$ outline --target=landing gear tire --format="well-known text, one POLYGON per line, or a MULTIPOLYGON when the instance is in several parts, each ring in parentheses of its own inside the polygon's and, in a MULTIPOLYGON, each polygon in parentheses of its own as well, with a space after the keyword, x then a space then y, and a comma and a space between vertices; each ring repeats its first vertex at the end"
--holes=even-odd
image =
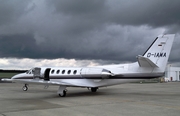
POLYGON ((93 87, 95 88, 91 88, 91 92, 96 92, 98 88, 99 87, 93 87))
POLYGON ((66 90, 63 90, 63 93, 58 95, 61 97, 65 97, 66 95, 66 90))
POLYGON ((23 91, 27 91, 28 89, 27 85, 25 84, 22 89, 23 91))

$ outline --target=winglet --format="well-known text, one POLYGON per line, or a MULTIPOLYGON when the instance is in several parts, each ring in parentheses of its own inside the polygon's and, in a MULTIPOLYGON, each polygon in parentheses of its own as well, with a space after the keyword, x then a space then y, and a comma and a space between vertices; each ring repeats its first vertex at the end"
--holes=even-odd
POLYGON ((152 62, 149 58, 141 56, 142 55, 138 55, 137 57, 138 61, 140 67, 158 67, 156 64, 152 62))

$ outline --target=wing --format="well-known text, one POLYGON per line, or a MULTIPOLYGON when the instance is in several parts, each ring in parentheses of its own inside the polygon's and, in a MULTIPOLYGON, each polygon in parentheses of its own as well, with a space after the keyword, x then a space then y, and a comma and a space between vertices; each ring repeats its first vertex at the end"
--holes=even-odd
POLYGON ((58 85, 58 86, 60 85, 72 87, 95 87, 94 82, 93 84, 92 80, 90 80, 84 79, 80 81, 78 80, 73 80, 67 79, 69 80, 55 81, 46 81, 42 79, 35 79, 27 80, 23 79, 25 80, 19 79, 20 80, 16 79, 2 79, 2 81, 13 82, 27 84, 34 84, 49 85, 58 85))

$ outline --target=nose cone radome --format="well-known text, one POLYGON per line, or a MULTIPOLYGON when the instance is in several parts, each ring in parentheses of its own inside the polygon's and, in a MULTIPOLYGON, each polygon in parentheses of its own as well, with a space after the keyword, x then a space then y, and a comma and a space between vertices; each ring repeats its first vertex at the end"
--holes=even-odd
POLYGON ((11 77, 11 79, 15 79, 19 76, 17 75, 13 75, 15 76, 11 77))
POLYGON ((25 73, 21 74, 18 74, 13 76, 11 79, 17 79, 21 78, 24 74, 25 73))

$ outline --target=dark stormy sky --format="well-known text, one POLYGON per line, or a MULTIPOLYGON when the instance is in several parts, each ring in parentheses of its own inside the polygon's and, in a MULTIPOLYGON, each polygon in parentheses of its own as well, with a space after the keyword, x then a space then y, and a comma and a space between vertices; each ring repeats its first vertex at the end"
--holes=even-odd
POLYGON ((36 66, 91 66, 100 64, 131 62, 136 61, 136 56, 144 53, 145 51, 156 37, 161 34, 176 34, 176 36, 169 62, 175 64, 179 64, 180 58, 180 51, 179 47, 180 41, 180 0, 147 0, 149 1, 141 0, 0 0, 0 68, 28 68, 36 66))

